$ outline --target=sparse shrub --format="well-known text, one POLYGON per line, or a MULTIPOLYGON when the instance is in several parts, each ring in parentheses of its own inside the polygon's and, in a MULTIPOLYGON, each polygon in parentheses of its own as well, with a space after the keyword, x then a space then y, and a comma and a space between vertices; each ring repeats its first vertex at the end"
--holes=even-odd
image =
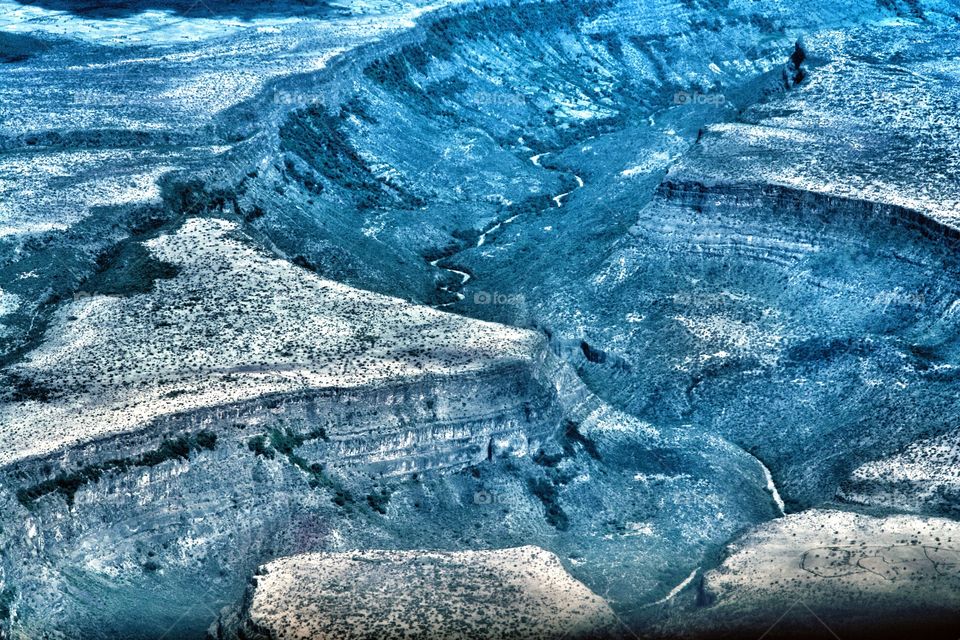
POLYGON ((367 495, 367 501, 370 507, 375 511, 381 514, 386 514, 386 508, 390 501, 391 495, 390 491, 384 488, 377 492, 373 492, 367 495))
POLYGON ((567 515, 559 504, 559 494, 558 490, 554 484, 544 479, 531 479, 529 482, 529 487, 534 496, 538 498, 544 506, 546 520, 552 526, 561 531, 565 531, 569 529, 569 519, 567 515))
POLYGON ((255 455, 271 459, 275 458, 275 453, 266 443, 266 435, 259 435, 252 438, 248 441, 248 447, 255 455))
POLYGON ((546 453, 542 448, 533 458, 534 462, 538 465, 551 468, 556 467, 563 458, 563 454, 555 454, 551 455, 546 453))
POLYGON ((212 450, 215 448, 217 440, 217 435, 210 431, 205 430, 198 433, 195 438, 196 445, 202 449, 212 450))
POLYGON ((335 490, 332 502, 338 506, 342 507, 346 507, 354 502, 353 498, 349 492, 341 488, 335 490))
POLYGON ((0 591, 0 621, 10 619, 11 608, 16 595, 16 591, 15 588, 9 586, 0 591))
POLYGON ((16 402, 26 401, 47 402, 53 394, 53 389, 44 383, 15 373, 11 373, 7 375, 6 385, 11 391, 12 400, 16 402))

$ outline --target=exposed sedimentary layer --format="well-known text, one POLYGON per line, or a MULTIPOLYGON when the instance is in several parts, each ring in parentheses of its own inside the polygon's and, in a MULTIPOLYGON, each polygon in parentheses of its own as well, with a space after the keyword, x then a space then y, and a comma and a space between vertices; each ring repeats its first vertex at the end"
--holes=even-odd
POLYGON ((188 634, 208 625, 211 611, 239 596, 243 577, 258 562, 278 554, 381 544, 435 546, 454 532, 468 544, 536 541, 563 554, 573 571, 629 612, 635 601, 663 597, 661 585, 745 524, 766 518, 774 509, 761 469, 750 456, 718 439, 657 428, 612 410, 583 387, 571 370, 534 333, 445 313, 323 280, 310 271, 258 252, 232 223, 218 218, 195 218, 146 244, 147 257, 165 267, 150 291, 126 296, 84 296, 64 306, 47 342, 8 374, 15 385, 4 408, 9 444, 2 472, 4 512, 26 524, 3 530, 3 582, 16 593, 10 604, 17 630, 38 634, 46 628, 41 612, 58 611, 58 628, 71 634, 124 633, 148 637, 167 623, 188 634), (123 604, 154 588, 167 593, 146 616, 123 604), (491 465, 490 474, 432 475, 482 463, 491 465), (60 438, 38 438, 38 428, 60 424, 60 438), (85 602, 96 593, 112 604, 94 611, 85 602), (747 488, 738 495, 722 495, 731 481, 747 488), (584 546, 586 531, 600 540, 584 546), (263 290, 284 291, 264 299, 263 290))
POLYGON ((950 107, 956 95, 955 77, 960 50, 954 38, 945 35, 953 29, 903 20, 889 20, 880 24, 808 34, 800 41, 804 69, 802 84, 772 101, 751 106, 736 122, 708 125, 695 152, 679 161, 670 174, 681 182, 689 175, 708 187, 743 182, 746 177, 759 184, 778 185, 809 192, 899 206, 956 229, 960 220, 960 187, 951 177, 957 173, 958 122, 956 110, 950 107))
MULTIPOLYGON (((616 405, 658 423, 690 423, 725 436, 760 457, 769 468, 789 508, 797 509, 832 500, 842 481, 861 463, 895 454, 915 440, 950 430, 945 416, 956 416, 955 384, 958 278, 955 181, 949 178, 956 163, 954 113, 940 104, 956 97, 957 51, 936 46, 945 27, 894 20, 868 26, 805 35, 797 49, 805 79, 786 91, 771 92, 729 122, 704 125, 695 144, 671 165, 607 256, 581 275, 576 313, 559 310, 574 291, 567 272, 526 297, 538 307, 532 314, 566 340, 578 337, 589 347, 578 366, 591 388, 616 405), (550 291, 541 304, 534 296, 550 291)), ((486 276, 474 268, 476 281, 486 276)))
MULTIPOLYGON (((188 220, 181 229, 148 242, 146 261, 160 262, 172 277, 156 280, 152 292, 137 295, 81 297, 62 308, 46 342, 20 364, 8 370, 14 397, 1 408, 4 437, 0 463, 6 464, 108 436, 138 430, 161 418, 286 393, 326 389, 348 391, 430 380, 530 368, 539 339, 529 332, 467 319, 325 281, 309 271, 267 255, 236 234, 236 224, 213 218, 188 220)), ((434 397, 442 413, 449 401, 434 397)), ((343 425, 344 436, 361 425, 343 425)))
POLYGON ((83 558, 84 573, 107 589, 121 589, 144 577, 144 566, 198 576, 195 562, 212 558, 239 577, 269 548, 297 551, 310 543, 285 540, 284 526, 300 509, 333 511, 364 499, 362 491, 387 502, 390 496, 368 479, 360 489, 349 478, 380 478, 481 463, 495 456, 529 454, 554 433, 561 419, 553 385, 537 371, 544 347, 536 334, 452 315, 320 279, 314 273, 260 252, 225 219, 192 219, 177 230, 149 241, 144 261, 154 260, 169 270, 150 292, 125 296, 83 296, 63 307, 47 341, 20 365, 7 371, 10 397, 3 406, 3 503, 7 518, 26 517, 25 528, 3 527, 3 583, 18 596, 9 604, 30 634, 42 632, 44 623, 31 610, 63 610, 63 632, 87 633, 65 579, 79 571, 66 558, 83 558), (227 542, 235 536, 251 536, 249 551, 236 557, 227 542), (228 478, 232 500, 220 492, 228 478))

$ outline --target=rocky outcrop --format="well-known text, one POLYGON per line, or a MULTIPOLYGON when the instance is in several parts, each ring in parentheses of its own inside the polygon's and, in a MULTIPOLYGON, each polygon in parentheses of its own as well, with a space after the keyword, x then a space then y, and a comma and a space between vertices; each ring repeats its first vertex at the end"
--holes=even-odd
POLYGON ((38 635, 50 629, 45 617, 57 612, 57 633, 154 637, 169 629, 188 637, 207 628, 216 610, 238 598, 255 565, 280 555, 347 548, 435 548, 455 538, 454 549, 537 543, 562 556, 573 574, 627 612, 639 601, 661 597, 661 586, 743 526, 767 518, 774 510, 761 469, 749 455, 718 439, 652 426, 615 411, 591 393, 542 337, 527 331, 456 316, 323 280, 310 271, 258 251, 233 223, 218 218, 194 218, 143 247, 170 272, 145 293, 79 298, 63 308, 47 341, 7 374, 16 383, 0 413, 6 435, 2 455, 2 588, 8 590, 9 630, 38 635), (153 612, 130 606, 153 589, 164 593, 153 612), (732 477, 747 489, 737 495, 724 495, 732 477), (583 545, 584 538, 601 537, 602 544, 583 545), (109 604, 91 608, 91 597, 109 604), (264 298, 264 289, 284 294, 264 298))
MULTIPOLYGON (((165 418, 129 435, 104 438, 54 456, 49 454, 3 468, 3 584, 16 591, 10 606, 17 629, 32 633, 49 628, 33 611, 62 611, 61 631, 86 635, 109 609, 91 617, 84 600, 75 600, 68 580, 78 572, 121 592, 144 580, 171 587, 188 575, 208 608, 228 602, 254 563, 278 554, 314 549, 350 510, 374 518, 390 498, 388 488, 395 478, 479 464, 494 455, 522 455, 536 450, 555 430, 560 417, 551 391, 525 371, 500 369, 477 375, 351 390, 282 395, 165 418), (223 591, 212 594, 207 591, 221 582, 223 591), (444 398, 458 399, 447 407, 444 398)), ((116 633, 151 634, 120 605, 112 622, 116 633)), ((180 631, 188 635, 210 623, 210 611, 202 607, 189 612, 180 631)))

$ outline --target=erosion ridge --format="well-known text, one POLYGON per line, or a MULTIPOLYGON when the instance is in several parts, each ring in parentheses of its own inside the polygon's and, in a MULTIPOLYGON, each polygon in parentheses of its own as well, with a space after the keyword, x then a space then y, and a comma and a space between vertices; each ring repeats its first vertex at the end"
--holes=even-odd
MULTIPOLYGON (((5 582, 17 584, 22 609, 53 606, 58 600, 43 591, 52 583, 16 561, 23 554, 42 553, 48 536, 55 536, 63 552, 84 535, 83 522, 115 501, 121 511, 135 510, 130 483, 139 483, 137 502, 149 501, 148 483, 178 485, 172 470, 237 465, 256 475, 257 459, 269 460, 307 492, 314 488, 343 507, 355 500, 335 478, 341 472, 381 477, 482 462, 494 455, 526 454, 554 430, 558 420, 550 388, 537 380, 535 334, 460 318, 326 281, 301 268, 263 254, 241 236, 232 222, 194 218, 175 232, 150 241, 150 250, 177 266, 177 274, 148 293, 124 297, 97 296, 79 299, 61 309, 48 341, 8 374, 17 376, 21 398, 4 403, 3 485, 6 508, 29 513, 28 537, 5 533, 5 582), (284 290, 284 298, 263 299, 260 294, 268 281, 284 290), (46 514, 70 516, 53 530, 43 527, 46 514), (184 342, 165 336, 165 327, 173 327, 184 342), (466 332, 448 323, 473 325, 466 332)), ((114 578, 130 570, 124 560, 107 574, 114 578)), ((184 536, 175 528, 164 535, 184 536)), ((234 535, 226 522, 222 534, 234 535)))
POLYGON ((81 298, 62 307, 48 341, 7 372, 19 387, 20 402, 7 402, 3 408, 6 439, 1 461, 7 463, 110 433, 140 428, 161 416, 232 403, 255 397, 307 389, 374 387, 396 381, 477 372, 531 361, 536 337, 528 332, 464 319, 323 280, 308 271, 262 253, 250 243, 234 236, 236 225, 226 220, 193 218, 176 231, 147 242, 153 255, 176 268, 176 276, 156 282, 152 292, 121 297, 101 295, 81 298), (271 286, 283 291, 282 298, 264 299, 261 292, 271 286), (51 425, 60 425, 60 433, 51 433, 51 425))

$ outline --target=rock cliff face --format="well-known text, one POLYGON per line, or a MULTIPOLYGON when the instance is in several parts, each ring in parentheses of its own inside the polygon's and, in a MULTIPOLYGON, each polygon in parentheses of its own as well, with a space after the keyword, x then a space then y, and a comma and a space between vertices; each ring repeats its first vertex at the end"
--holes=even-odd
POLYGON ((378 388, 269 396, 259 401, 200 410, 160 420, 134 434, 104 438, 55 456, 50 454, 4 466, 4 584, 16 587, 15 627, 24 633, 41 635, 48 630, 47 615, 57 614, 61 633, 156 637, 173 625, 175 634, 197 634, 211 622, 217 609, 238 595, 242 579, 259 561, 278 555, 325 547, 343 519, 376 519, 389 501, 392 483, 433 470, 456 469, 488 460, 491 455, 522 454, 556 429, 557 416, 549 393, 525 372, 504 370, 444 381, 383 385, 378 388), (461 407, 426 409, 424 398, 454 396, 470 403, 472 413, 461 407), (151 610, 140 608, 144 597, 158 597, 151 610), (90 608, 99 597, 107 601, 103 607, 90 608))
POLYGON ((326 281, 308 270, 263 254, 229 220, 196 218, 147 242, 142 250, 169 270, 151 291, 122 297, 82 297, 61 309, 45 343, 7 373, 12 387, 3 409, 3 583, 11 595, 9 625, 19 634, 46 635, 49 615, 57 615, 56 633, 84 636, 156 637, 169 630, 182 635, 201 634, 221 607, 240 597, 247 577, 261 561, 283 554, 349 548, 490 547, 534 541, 563 555, 574 575, 602 593, 625 615, 636 617, 635 602, 661 598, 662 586, 746 524, 766 519, 774 508, 757 461, 721 440, 648 425, 615 411, 593 395, 535 333, 456 316, 326 281), (746 488, 737 495, 725 495, 723 487, 735 481, 746 488), (268 286, 284 294, 265 299, 261 292, 268 286))
POLYGON ((601 310, 584 324, 609 327, 586 338, 616 361, 643 356, 642 376, 616 366, 585 362, 591 384, 613 402, 650 419, 707 424, 762 458, 773 472, 788 504, 800 507, 831 499, 839 482, 860 463, 898 450, 918 438, 949 429, 942 416, 956 414, 952 374, 956 353, 957 244, 955 183, 938 176, 952 163, 952 125, 927 135, 926 97, 956 91, 938 77, 902 79, 902 69, 857 60, 860 51, 893 48, 905 68, 929 66, 928 32, 917 33, 896 24, 859 30, 855 56, 848 41, 834 34, 805 38, 810 75, 802 85, 743 112, 738 122, 708 126, 690 152, 673 165, 626 235, 592 277, 587 307, 601 310), (915 106, 902 109, 898 121, 869 125, 877 118, 887 118, 875 105, 881 99, 915 106), (894 158, 919 165, 916 172, 895 171, 886 164, 894 158), (883 86, 882 98, 870 93, 873 86, 883 86))

